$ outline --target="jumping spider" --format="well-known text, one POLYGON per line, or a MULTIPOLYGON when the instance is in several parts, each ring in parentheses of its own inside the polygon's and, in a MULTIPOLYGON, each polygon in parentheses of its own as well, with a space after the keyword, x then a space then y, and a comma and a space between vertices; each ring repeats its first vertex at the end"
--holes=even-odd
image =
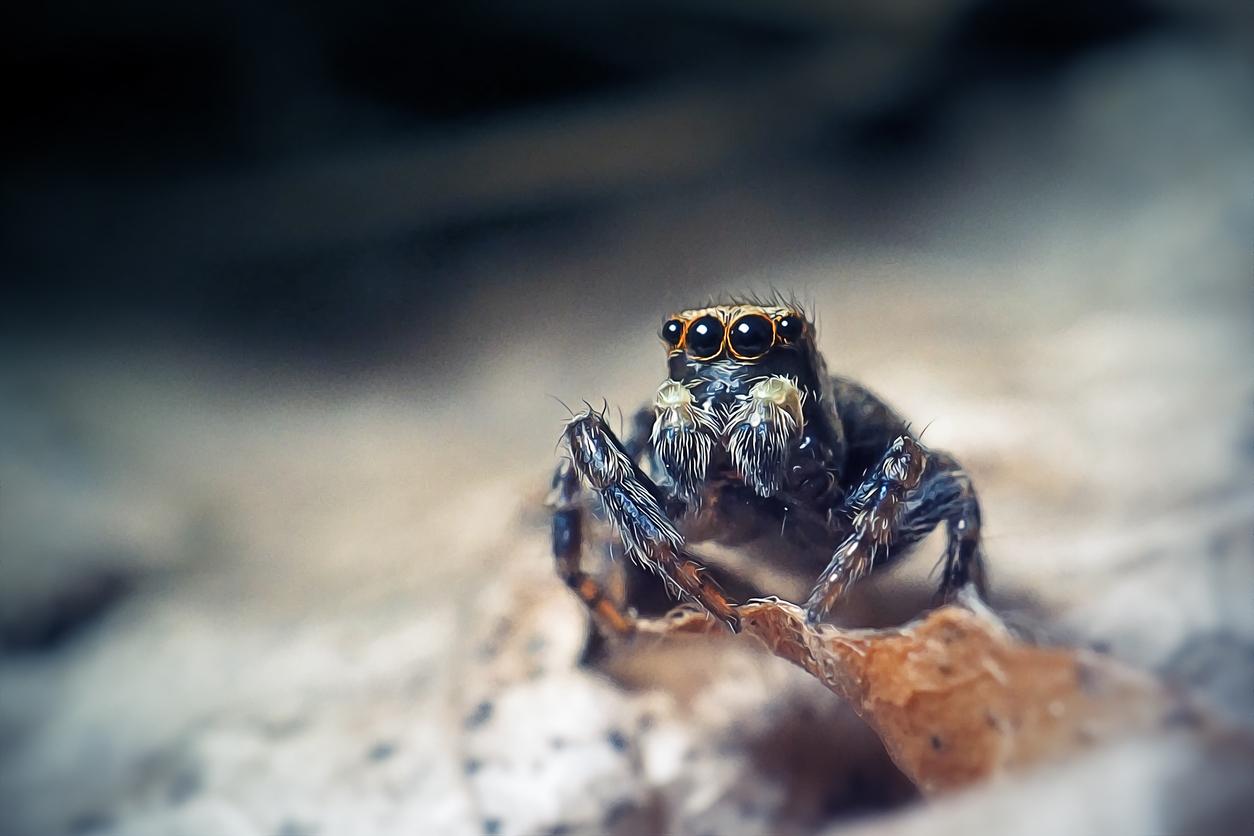
POLYGON ((629 589, 614 592, 581 567, 588 494, 581 490, 581 481, 596 495, 625 552, 639 565, 662 577, 666 587, 737 629, 737 607, 688 547, 704 541, 732 547, 763 538, 772 539, 816 580, 805 606, 809 623, 822 622, 854 582, 907 549, 944 521, 948 536, 939 595, 948 598, 967 583, 983 584, 979 505, 968 476, 950 454, 925 448, 900 416, 867 389, 847 378, 829 376, 815 344, 813 322, 794 304, 735 303, 683 311, 664 321, 659 334, 667 349, 669 373, 649 405, 639 412, 625 441, 617 439, 603 415, 589 408, 569 421, 562 435, 571 455, 557 467, 549 500, 553 509, 552 545, 559 574, 590 609, 603 630, 626 636, 633 632, 637 606, 649 593, 638 568, 629 589))

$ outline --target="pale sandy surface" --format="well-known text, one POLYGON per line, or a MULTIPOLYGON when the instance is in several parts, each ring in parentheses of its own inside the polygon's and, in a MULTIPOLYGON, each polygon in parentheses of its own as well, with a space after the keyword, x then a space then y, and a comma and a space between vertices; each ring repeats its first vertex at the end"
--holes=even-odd
MULTIPOLYGON (((0 603, 14 620, 70 581, 108 566, 135 571, 135 588, 93 625, 52 653, 12 653, 0 658, 0 828, 7 833, 271 834, 557 832, 787 833, 847 825, 857 832, 1146 832, 1198 825, 1203 804, 1227 816, 1254 787, 1250 752, 1221 763, 1164 738, 1098 754, 1094 760, 921 807, 885 766, 856 722, 820 688, 783 663, 729 650, 659 667, 624 660, 610 677, 575 666, 583 631, 578 610, 549 574, 539 500, 563 412, 547 395, 634 408, 660 380, 662 356, 652 334, 665 310, 711 293, 773 285, 813 301, 830 366, 868 382, 968 465, 985 504, 996 604, 1042 637, 1095 645, 1196 688, 1237 722, 1254 722, 1254 366, 1254 151, 1249 89, 1201 56, 1166 52, 1086 67, 1028 131, 980 110, 970 122, 993 137, 958 158, 881 231, 797 170, 676 200, 661 199, 581 229, 576 241, 502 241, 461 267, 466 275, 515 275, 516 287, 474 290, 447 311, 440 350, 383 371, 344 375, 185 347, 139 352, 122 339, 88 353, 67 346, 16 346, 0 363, 0 603), (851 813, 898 805, 889 817, 852 820, 851 813)), ((937 547, 930 541, 904 573, 925 575, 937 547)))

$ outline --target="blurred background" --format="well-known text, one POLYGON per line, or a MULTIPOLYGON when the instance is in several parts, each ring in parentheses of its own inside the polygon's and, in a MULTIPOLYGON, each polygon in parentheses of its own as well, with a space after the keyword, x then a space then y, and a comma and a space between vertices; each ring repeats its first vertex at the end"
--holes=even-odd
MULTIPOLYGON (((812 305, 830 368, 862 379, 966 462, 983 495, 996 606, 1042 637, 1090 645, 1196 690, 1236 723, 1254 723, 1254 69, 1254 17, 1248 4, 1173 0, 977 0, 457 3, 124 3, 29 5, 7 12, 0 201, 0 828, 5 833, 253 833, 810 832, 823 828, 986 828, 1011 787, 921 809, 898 780, 858 778, 770 718, 833 708, 790 670, 751 662, 689 690, 576 666, 583 625, 546 565, 541 499, 564 412, 550 396, 633 410, 665 373, 655 329, 670 310, 740 291, 779 289, 812 305), (508 673, 474 649, 523 588, 539 617, 508 673), (799 773, 761 756, 765 739, 798 746, 799 773)), ((1166 747, 1107 765, 1125 778, 1095 798, 1092 772, 1034 789, 1071 830, 1116 820, 1116 833, 1196 826, 1203 769, 1166 747)), ((921 583, 940 547, 929 541, 911 569, 921 583)), ((858 735, 842 714, 831 747, 858 735)))

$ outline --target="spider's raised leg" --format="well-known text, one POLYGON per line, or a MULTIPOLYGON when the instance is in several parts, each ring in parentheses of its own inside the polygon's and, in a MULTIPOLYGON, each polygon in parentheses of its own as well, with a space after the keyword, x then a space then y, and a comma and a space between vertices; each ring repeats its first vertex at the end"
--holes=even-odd
POLYGON ((875 560, 892 548, 905 548, 926 536, 939 522, 946 521, 948 540, 940 594, 947 598, 968 583, 983 584, 983 565, 980 550, 980 511, 969 479, 951 455, 929 451, 909 434, 898 437, 867 475, 861 485, 849 495, 841 512, 852 514, 853 530, 839 546, 816 584, 806 604, 807 618, 812 624, 823 620, 852 584, 872 570, 875 560))
MULTIPOLYGON (((586 529, 584 497, 578 475, 569 460, 563 460, 556 469, 546 505, 553 509, 551 528, 553 554, 558 575, 586 605, 603 632, 625 637, 634 633, 636 619, 628 604, 640 606, 642 601, 653 606, 645 608, 665 612, 669 607, 664 590, 655 595, 651 591, 657 584, 657 576, 632 561, 621 561, 618 566, 626 585, 626 601, 611 591, 618 587, 613 581, 602 583, 582 569, 582 556, 586 529), (661 601, 654 606, 654 597, 661 601)), ((654 420, 654 408, 642 407, 631 419, 623 447, 632 460, 638 462, 649 446, 654 420)))
POLYGON ((638 466, 599 415, 590 411, 574 418, 567 426, 564 436, 571 453, 572 468, 600 497, 607 515, 622 541, 628 555, 657 572, 677 591, 699 604, 712 614, 735 628, 739 622, 734 607, 701 565, 684 552, 682 537, 666 512, 663 493, 638 466))
POLYGON ((582 569, 584 510, 581 504, 579 479, 570 461, 563 461, 555 472, 552 489, 546 504, 553 508, 552 527, 552 546, 557 572, 566 584, 583 602, 599 625, 607 632, 626 638, 635 632, 634 618, 615 603, 601 584, 582 569))

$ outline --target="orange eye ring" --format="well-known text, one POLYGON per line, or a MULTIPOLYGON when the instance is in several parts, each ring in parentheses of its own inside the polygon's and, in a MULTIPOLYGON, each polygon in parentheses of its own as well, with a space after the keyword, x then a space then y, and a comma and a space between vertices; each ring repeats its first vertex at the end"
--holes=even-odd
POLYGON ((671 317, 664 322, 659 331, 659 336, 670 350, 683 349, 688 323, 684 320, 677 317, 671 317))
POLYGON ((688 323, 685 328, 681 345, 692 359, 703 361, 714 359, 722 353, 726 340, 726 329, 722 320, 717 316, 708 313, 688 323))
POLYGON ((787 313, 777 319, 775 323, 777 340, 784 342, 791 342, 801 337, 805 332, 805 324, 801 317, 792 313, 787 313))
POLYGON ((743 361, 751 361, 759 359, 764 356, 777 344, 778 338, 776 323, 773 318, 759 313, 747 313, 736 319, 727 330, 725 339, 729 353, 733 358, 743 361))

